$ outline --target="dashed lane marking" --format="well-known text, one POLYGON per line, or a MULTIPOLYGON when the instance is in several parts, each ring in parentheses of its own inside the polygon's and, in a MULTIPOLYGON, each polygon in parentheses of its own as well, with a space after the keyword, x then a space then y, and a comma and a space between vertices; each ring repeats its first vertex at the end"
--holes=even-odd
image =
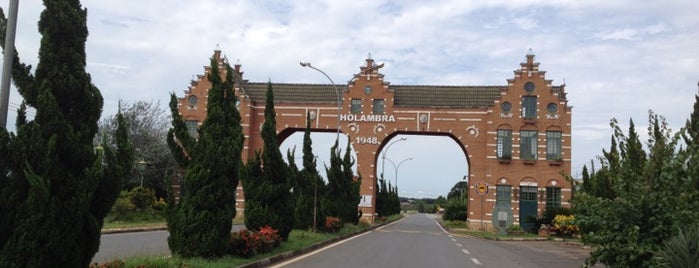
POLYGON ((479 265, 483 265, 475 258, 471 258, 471 260, 474 264, 479 265))
POLYGON ((463 247, 463 245, 459 243, 456 243, 456 246, 461 247, 459 248, 463 247))
POLYGON ((470 252, 466 249, 462 249, 462 252, 468 255, 470 255, 470 252))

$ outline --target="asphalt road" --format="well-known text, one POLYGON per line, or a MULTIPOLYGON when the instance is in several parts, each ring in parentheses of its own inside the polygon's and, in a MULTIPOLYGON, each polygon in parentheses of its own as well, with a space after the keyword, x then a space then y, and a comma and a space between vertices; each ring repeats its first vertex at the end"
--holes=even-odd
POLYGON ((561 242, 543 241, 520 241, 502 242, 447 234, 434 220, 434 216, 427 214, 415 214, 397 222, 340 242, 288 261, 277 264, 272 267, 331 267, 335 268, 348 267, 538 267, 581 267, 590 251, 577 245, 569 245, 561 242))
POLYGON ((116 259, 123 259, 127 257, 146 256, 162 256, 170 254, 167 242, 167 238, 170 233, 164 230, 162 231, 128 232, 126 233, 104 234, 101 237, 101 242, 99 250, 93 258, 93 262, 98 262, 100 263, 116 259))
MULTIPOLYGON (((122 259, 130 257, 147 256, 165 256, 170 255, 167 239, 170 233, 164 230, 162 231, 124 232, 126 233, 104 234, 101 237, 101 242, 99 250, 93 258, 93 262, 100 263, 116 259, 122 259)), ((232 225, 232 231, 237 231, 243 229, 244 225, 232 225)))

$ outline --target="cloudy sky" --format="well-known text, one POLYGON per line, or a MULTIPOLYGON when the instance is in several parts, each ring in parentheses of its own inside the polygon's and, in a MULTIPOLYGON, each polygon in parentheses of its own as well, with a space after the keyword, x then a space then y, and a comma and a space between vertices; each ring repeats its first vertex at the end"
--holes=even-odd
MULTIPOLYGON (((649 0, 527 1, 523 0, 383 1, 284 1, 268 0, 246 1, 211 0, 191 1, 178 0, 120 1, 89 0, 81 2, 88 10, 87 70, 105 98, 104 116, 114 114, 118 101, 154 100, 165 107, 170 91, 181 95, 194 75, 201 74, 215 48, 220 48, 228 58, 241 64, 247 80, 261 82, 328 83, 321 74, 298 66, 299 59, 308 60, 341 84, 357 72, 369 52, 377 62, 385 62, 384 78, 392 84, 465 85, 505 85, 531 48, 554 85, 567 84, 569 103, 573 107, 573 175, 579 175, 582 168, 609 146, 609 119, 616 118, 626 126, 631 117, 641 131, 645 129, 649 109, 666 117, 672 129, 679 129, 690 113, 699 79, 699 0, 649 0)), ((408 140, 394 144, 387 156, 397 163, 411 156, 399 169, 400 196, 433 197, 444 194, 467 173, 465 157, 453 141, 443 138, 423 138, 409 135, 408 140)), ((22 62, 36 65, 40 38, 36 26, 43 6, 39 1, 20 1, 16 45, 22 62)), ((8 125, 14 125, 14 108, 21 100, 17 92, 12 90, 8 125)), ((335 137, 317 135, 315 152, 321 153, 330 150, 322 147, 335 137)), ((386 178, 393 180, 394 168, 387 163, 386 178)), ((7 11, 9 1, 2 1, 2 8, 7 11)), ((292 141, 287 141, 284 148, 293 147, 292 141)))

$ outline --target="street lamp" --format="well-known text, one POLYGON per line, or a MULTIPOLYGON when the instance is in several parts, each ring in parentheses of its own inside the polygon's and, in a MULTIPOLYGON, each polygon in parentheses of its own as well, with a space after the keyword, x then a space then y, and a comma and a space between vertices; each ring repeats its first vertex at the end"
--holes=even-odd
POLYGON ((390 143, 385 147, 387 148, 383 150, 382 159, 383 159, 382 166, 381 178, 384 179, 385 162, 387 153, 389 148, 395 143, 400 141, 404 141, 408 139, 405 137, 404 137, 390 143))
POLYGON ((310 62, 307 62, 301 61, 300 64, 303 67, 308 67, 317 71, 324 75, 331 83, 336 93, 337 97, 337 108, 338 112, 337 121, 337 134, 336 138, 338 143, 339 143, 340 123, 340 119, 342 107, 341 103, 342 101, 341 97, 341 93, 337 88, 333 80, 323 71, 313 66, 312 66, 310 62))
POLYGON ((398 169, 399 171, 400 166, 405 162, 409 160, 413 160, 413 157, 409 157, 399 162, 397 166, 392 160, 388 159, 385 160, 387 160, 394 166, 395 174, 395 178, 394 176, 395 182, 395 186, 397 190, 398 169))

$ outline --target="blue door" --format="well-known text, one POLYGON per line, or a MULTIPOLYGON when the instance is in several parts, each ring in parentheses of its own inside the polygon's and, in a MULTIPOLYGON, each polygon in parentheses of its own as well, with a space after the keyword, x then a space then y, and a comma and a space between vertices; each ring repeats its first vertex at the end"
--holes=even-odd
POLYGON ((534 222, 527 219, 531 217, 537 218, 537 186, 520 186, 520 197, 519 204, 520 202, 519 212, 520 210, 519 219, 521 228, 528 232, 534 232, 536 227, 534 222))

